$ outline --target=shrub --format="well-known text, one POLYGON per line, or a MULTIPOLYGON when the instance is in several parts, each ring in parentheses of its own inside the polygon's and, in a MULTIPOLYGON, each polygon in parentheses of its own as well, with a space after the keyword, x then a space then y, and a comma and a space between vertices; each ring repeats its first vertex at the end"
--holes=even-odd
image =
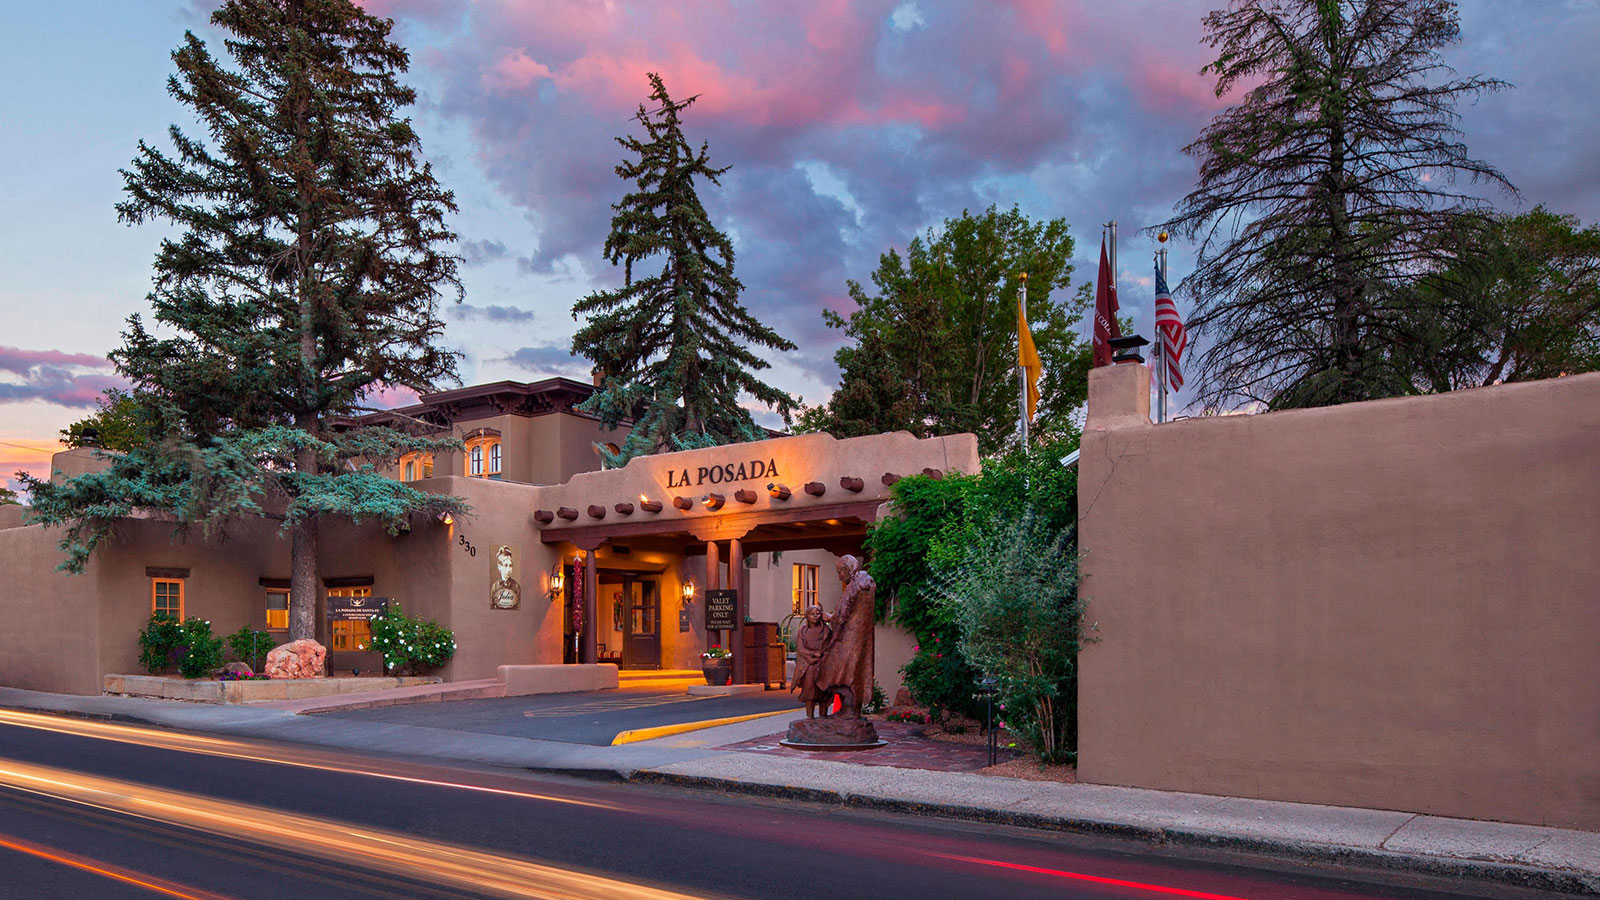
POLYGON ((163 673, 176 664, 180 674, 187 678, 203 678, 221 665, 223 654, 223 641, 212 635, 210 622, 193 616, 179 623, 167 614, 154 614, 139 635, 141 665, 152 674, 163 673))
POLYGON ((228 636, 227 644, 236 659, 249 665, 254 670, 259 672, 263 667, 266 656, 275 645, 274 638, 266 632, 255 630, 245 624, 239 630, 228 636))
POLYGON ((1058 532, 1045 518, 1029 510, 1019 518, 997 517, 979 532, 962 563, 936 585, 935 594, 961 624, 961 649, 974 666, 998 679, 995 701, 1004 711, 1005 727, 1020 737, 1045 763, 1075 762, 1077 729, 1076 657, 1080 645, 1083 605, 1077 595, 1076 553, 1070 529, 1058 532))
POLYGON ((386 671, 394 675, 415 674, 441 666, 453 656, 456 647, 452 632, 432 621, 411 618, 405 615, 398 602, 391 602, 384 613, 370 622, 372 638, 369 649, 383 656, 386 671))

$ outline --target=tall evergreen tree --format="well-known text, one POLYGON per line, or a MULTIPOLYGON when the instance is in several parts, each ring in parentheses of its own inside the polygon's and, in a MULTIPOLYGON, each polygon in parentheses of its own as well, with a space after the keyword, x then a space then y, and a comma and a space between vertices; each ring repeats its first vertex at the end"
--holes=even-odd
POLYGON ((1441 236, 1486 213, 1486 204, 1459 191, 1458 177, 1511 189, 1499 170, 1468 156, 1456 126, 1455 102, 1506 86, 1490 78, 1459 78, 1440 58, 1440 50, 1460 39, 1457 13, 1451 0, 1234 0, 1205 18, 1206 40, 1219 54, 1206 70, 1217 74, 1216 95, 1247 87, 1242 100, 1219 115, 1185 151, 1200 160, 1199 182, 1164 228, 1198 241, 1196 269, 1179 287, 1194 301, 1188 328, 1205 351, 1190 379, 1207 408, 1257 400, 1278 407, 1318 406, 1410 392, 1409 379, 1391 365, 1397 336, 1384 305, 1392 288, 1436 267, 1441 236))
POLYGON ((1090 349, 1075 329, 1088 302, 1084 292, 1065 300, 1053 295, 1070 288, 1074 242, 1063 219, 1035 223, 1015 208, 1004 212, 992 207, 977 215, 967 212, 910 241, 905 257, 891 249, 871 276, 876 294, 851 280, 847 287, 858 308, 847 317, 824 311, 826 324, 843 331, 848 342, 834 354, 841 371, 840 385, 825 406, 808 408, 801 414, 801 429, 850 436, 904 429, 920 436, 975 432, 983 454, 993 454, 1016 439, 1020 398, 1016 379, 1018 274, 1029 273, 1028 320, 1046 369, 1034 431, 1045 441, 1073 434, 1072 413, 1086 399, 1090 349))
POLYGON ((163 242, 154 263, 153 317, 171 337, 153 334, 135 314, 113 359, 140 397, 151 440, 113 459, 112 468, 59 485, 30 481, 36 521, 66 526, 67 567, 79 569, 117 517, 151 510, 214 530, 239 516, 281 517, 291 537, 291 637, 314 637, 319 522, 326 517, 378 521, 398 531, 413 512, 465 511, 460 499, 422 493, 378 474, 373 466, 408 451, 440 449, 451 442, 340 421, 386 384, 429 390, 439 380, 455 380, 455 355, 435 346, 444 329, 437 310, 442 290, 460 290, 446 217, 455 204, 419 156, 419 140, 402 113, 416 94, 397 79, 408 68, 408 53, 390 39, 392 22, 369 15, 349 0, 231 0, 212 15, 235 65, 227 67, 191 32, 175 52, 169 93, 194 111, 210 138, 209 144, 172 127, 173 154, 143 144, 125 177, 127 199, 117 207, 125 223, 169 222, 180 234, 163 242))
POLYGON ((790 395, 759 380, 755 373, 770 366, 755 350, 793 350, 795 345, 754 318, 738 301, 743 287, 734 275, 734 250, 727 236, 713 226, 697 194, 696 178, 715 184, 728 167, 712 167, 704 141, 696 152, 684 136, 679 114, 695 100, 672 101, 659 74, 650 73, 652 111, 641 105, 636 116, 647 132, 643 139, 627 135, 616 140, 633 158, 624 160, 614 171, 635 185, 617 204, 604 252, 609 262, 624 266, 625 282, 620 289, 593 293, 574 304, 573 317, 588 317, 573 339, 572 352, 594 362, 601 387, 581 408, 598 415, 606 426, 614 429, 630 418, 636 420, 620 454, 606 454, 613 465, 637 455, 755 439, 764 436, 738 398, 745 393, 789 419, 796 402, 790 395), (660 270, 638 275, 635 270, 657 265, 660 270))

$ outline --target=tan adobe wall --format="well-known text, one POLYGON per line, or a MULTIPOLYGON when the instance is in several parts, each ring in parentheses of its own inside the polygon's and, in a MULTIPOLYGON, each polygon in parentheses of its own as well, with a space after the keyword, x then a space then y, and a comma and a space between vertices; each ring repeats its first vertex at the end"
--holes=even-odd
POLYGON ((1080 776, 1081 781, 1593 829, 1600 828, 1600 386, 1600 374, 1312 410, 1146 424, 1148 369, 1120 366, 1095 370, 1079 471, 1083 594, 1100 639, 1080 656, 1080 776))
POLYGON ((24 689, 87 694, 100 693, 98 593, 102 579, 100 562, 92 559, 85 575, 69 576, 54 570, 64 557, 57 546, 61 531, 44 529, 41 525, 0 529, 0 569, 7 573, 0 583, 0 607, 7 621, 0 629, 0 684, 24 689))

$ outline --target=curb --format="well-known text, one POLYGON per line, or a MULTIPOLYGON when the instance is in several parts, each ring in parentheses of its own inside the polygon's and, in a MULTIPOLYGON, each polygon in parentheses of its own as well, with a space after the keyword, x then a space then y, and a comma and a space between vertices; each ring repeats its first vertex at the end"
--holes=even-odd
POLYGON ((793 710, 778 710, 774 711, 645 728, 622 731, 615 736, 610 745, 615 746, 716 727, 744 722, 793 712, 793 710))
POLYGON ((870 810, 1134 840, 1183 847, 1223 849, 1330 864, 1354 866, 1500 884, 1582 896, 1600 896, 1600 875, 1499 862, 1426 855, 1198 830, 1146 825, 1090 818, 1013 812, 997 809, 851 794, 823 789, 748 782, 704 776, 681 775, 653 770, 638 770, 627 781, 794 800, 870 810))

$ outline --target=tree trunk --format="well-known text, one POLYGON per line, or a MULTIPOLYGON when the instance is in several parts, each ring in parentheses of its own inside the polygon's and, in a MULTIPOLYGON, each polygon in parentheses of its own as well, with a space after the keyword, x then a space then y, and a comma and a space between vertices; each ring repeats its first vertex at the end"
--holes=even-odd
POLYGON ((292 527, 289 627, 290 640, 316 639, 316 610, 319 587, 317 581, 318 541, 318 522, 314 519, 303 519, 292 527))

